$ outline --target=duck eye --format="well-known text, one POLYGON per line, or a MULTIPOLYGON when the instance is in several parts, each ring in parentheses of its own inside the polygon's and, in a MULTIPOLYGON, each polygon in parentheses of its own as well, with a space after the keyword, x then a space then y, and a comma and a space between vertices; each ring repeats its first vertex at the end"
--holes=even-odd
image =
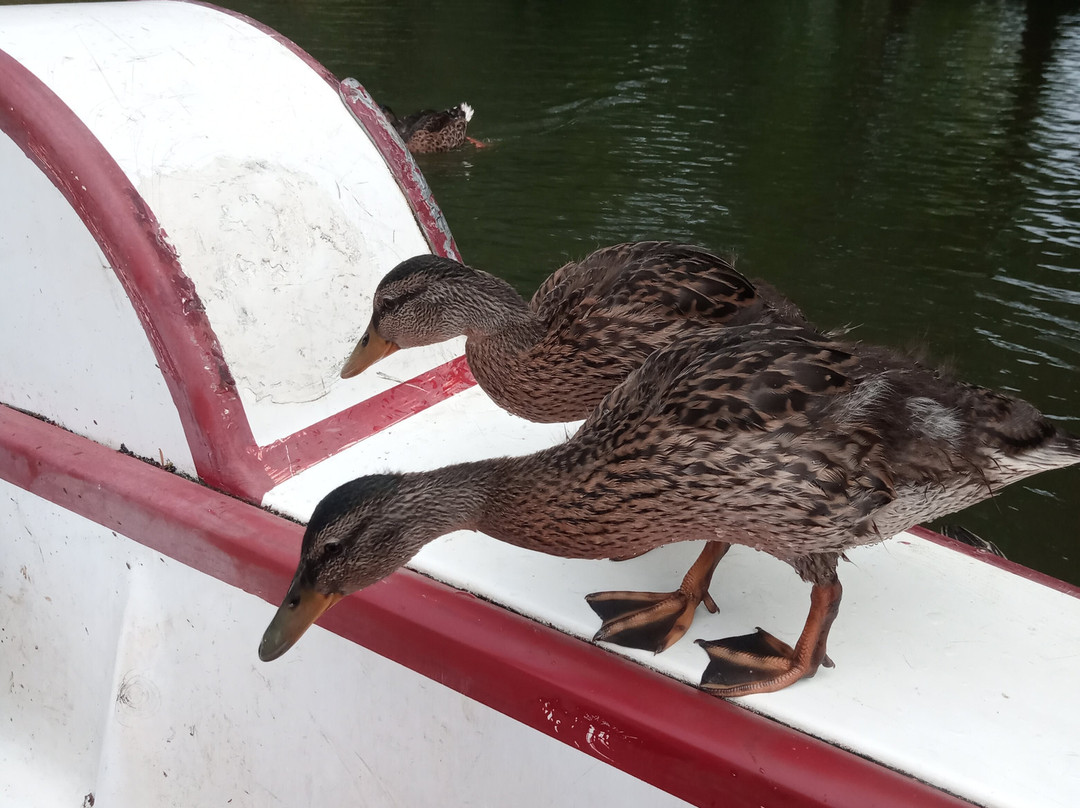
POLYGON ((341 543, 336 541, 334 542, 329 542, 324 545, 324 553, 327 558, 335 558, 341 555, 343 549, 341 543))
POLYGON ((391 312, 400 307, 403 301, 403 298, 399 297, 397 298, 387 298, 382 301, 380 307, 383 312, 391 312))

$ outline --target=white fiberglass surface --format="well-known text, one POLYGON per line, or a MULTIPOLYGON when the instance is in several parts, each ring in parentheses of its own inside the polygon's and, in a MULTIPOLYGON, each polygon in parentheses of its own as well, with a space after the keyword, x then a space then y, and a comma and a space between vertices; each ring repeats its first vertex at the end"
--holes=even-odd
POLYGON ((237 18, 197 4, 148 2, 0 7, 0 45, 44 81, 85 122, 139 190, 177 252, 184 272, 193 279, 235 379, 256 440, 263 446, 461 354, 461 342, 391 356, 379 373, 343 383, 338 370, 368 322, 372 292, 379 278, 403 258, 430 251, 407 202, 374 145, 321 76, 275 39, 237 18))
MULTIPOLYGON (((737 699, 744 706, 987 806, 1072 806, 1080 802, 1080 767, 1075 766, 1075 751, 1080 745, 1080 700, 1074 686, 1080 675, 1080 600, 928 541, 904 534, 880 545, 852 550, 839 571, 845 594, 830 637, 829 653, 836 666, 780 692, 737 699)), ((566 560, 513 547, 480 534, 460 531, 430 544, 412 561, 413 568, 587 640, 600 624, 582 598, 590 592, 611 589, 662 591, 676 588, 701 548, 699 543, 675 544, 625 562, 566 560)), ((562 439, 569 426, 528 424, 497 409, 479 390, 471 390, 433 407, 292 478, 266 496, 265 502, 305 520, 319 499, 339 483, 362 474, 421 469, 488 456, 522 454, 562 439)), ((720 612, 713 616, 700 607, 688 635, 661 655, 610 648, 678 679, 697 684, 706 664, 706 653, 692 641, 750 633, 760 625, 789 643, 797 638, 809 609, 809 589, 787 565, 748 548, 734 547, 717 569, 711 590, 720 612)))
POLYGON ((50 418, 66 428, 117 449, 123 444, 136 453, 173 464, 192 475, 194 466, 179 416, 145 333, 118 278, 83 222, 48 178, 4 133, 0 135, 0 316, 0 402, 50 418))
POLYGON ((257 643, 275 607, 6 483, 0 481, 0 544, 5 562, 0 569, 0 653, 5 669, 0 705, 5 727, 0 739, 0 804, 7 806, 174 806, 363 805, 372 808, 450 804, 457 806, 585 806, 613 800, 618 804, 661 808, 685 803, 409 670, 316 627, 287 657, 269 664, 257 660, 257 643))

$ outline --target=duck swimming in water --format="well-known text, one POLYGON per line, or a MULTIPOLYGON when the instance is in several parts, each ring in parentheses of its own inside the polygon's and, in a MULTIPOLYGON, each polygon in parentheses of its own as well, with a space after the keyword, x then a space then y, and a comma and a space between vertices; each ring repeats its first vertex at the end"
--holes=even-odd
POLYGON ((474 114, 473 108, 465 101, 456 106, 443 110, 424 109, 399 119, 388 106, 380 105, 382 111, 404 142, 411 153, 426 153, 447 152, 458 148, 468 141, 478 148, 483 148, 485 144, 467 136, 467 127, 474 114))
MULTIPOLYGON (((388 576, 431 540, 457 529, 473 529, 518 546, 568 558, 624 558, 676 541, 707 539, 716 547, 744 544, 789 563, 812 587, 809 615, 794 647, 765 632, 701 643, 710 658, 701 686, 718 695, 735 696, 779 690, 829 664, 825 645, 842 596, 836 563, 847 548, 881 541, 908 527, 977 503, 1009 484, 1041 471, 1080 463, 1080 439, 1063 433, 1027 402, 952 379, 890 350, 845 342, 798 326, 756 324, 688 332, 654 353, 604 400, 567 442, 527 456, 462 463, 427 472, 368 476, 343 484, 319 502, 305 532, 296 575, 259 648, 265 661, 282 655, 318 616, 342 597, 388 576)), ((690 588, 707 589, 707 575, 690 582, 690 588)))

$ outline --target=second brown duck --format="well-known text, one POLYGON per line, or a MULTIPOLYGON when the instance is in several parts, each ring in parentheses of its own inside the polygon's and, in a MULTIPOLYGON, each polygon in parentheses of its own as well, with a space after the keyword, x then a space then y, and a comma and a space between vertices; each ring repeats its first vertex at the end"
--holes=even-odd
POLYGON ((581 420, 654 351, 670 343, 675 336, 701 328, 764 322, 806 325, 805 319, 797 307, 765 282, 748 280, 728 262, 702 248, 667 242, 636 242, 601 248, 578 262, 567 263, 545 280, 527 303, 506 280, 447 258, 423 254, 400 263, 382 279, 375 290, 370 324, 341 371, 342 378, 351 378, 398 349, 429 345, 466 335, 466 356, 477 382, 501 408, 536 423, 581 420))

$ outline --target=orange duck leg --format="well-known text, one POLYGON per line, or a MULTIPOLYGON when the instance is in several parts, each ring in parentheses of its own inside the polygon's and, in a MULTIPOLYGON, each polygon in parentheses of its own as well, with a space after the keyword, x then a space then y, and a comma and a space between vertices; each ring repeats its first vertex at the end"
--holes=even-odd
POLYGON ((701 688, 715 695, 730 697, 778 691, 801 679, 814 676, 819 666, 834 667, 826 652, 826 644, 830 628, 838 612, 842 591, 840 581, 834 576, 825 583, 815 583, 811 592, 811 607, 804 627, 794 649, 760 628, 753 634, 712 641, 697 640, 708 653, 710 660, 701 680, 701 688))
POLYGON ((702 602, 710 612, 716 613, 717 607, 708 590, 714 570, 729 549, 731 544, 721 541, 709 541, 677 590, 664 593, 621 591, 599 592, 585 596, 589 605, 604 622, 595 635, 594 640, 660 653, 683 636, 692 622, 697 605, 702 602))

